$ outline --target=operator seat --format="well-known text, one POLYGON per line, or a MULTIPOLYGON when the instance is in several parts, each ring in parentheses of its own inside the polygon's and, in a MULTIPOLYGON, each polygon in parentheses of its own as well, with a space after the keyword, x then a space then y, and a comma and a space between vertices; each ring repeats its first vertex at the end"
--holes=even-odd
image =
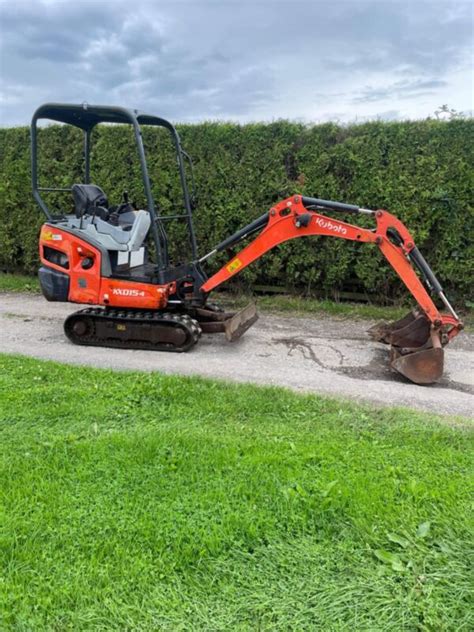
POLYGON ((118 215, 117 225, 110 223, 111 213, 108 208, 108 201, 106 195, 99 186, 92 184, 73 184, 72 189, 75 207, 75 216, 69 216, 68 223, 71 227, 85 231, 91 237, 103 245, 107 250, 131 252, 139 250, 143 244, 151 224, 150 214, 144 210, 129 210, 118 215))
POLYGON ((102 219, 107 220, 109 216, 108 207, 108 200, 103 190, 98 186, 94 184, 74 184, 71 189, 75 206, 75 213, 77 218, 80 218, 87 214, 92 215, 98 215, 102 219))

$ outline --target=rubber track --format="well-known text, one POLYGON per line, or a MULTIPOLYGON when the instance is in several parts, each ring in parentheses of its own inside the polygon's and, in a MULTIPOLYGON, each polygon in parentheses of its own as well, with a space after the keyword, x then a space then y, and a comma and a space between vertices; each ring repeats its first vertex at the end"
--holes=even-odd
MULTIPOLYGON (((185 314, 149 311, 136 311, 115 309, 87 308, 70 315, 64 322, 64 330, 67 337, 75 344, 93 346, 101 346, 126 349, 138 349, 173 352, 184 352, 192 348, 198 341, 202 334, 201 328, 196 320, 185 314), (116 325, 122 324, 127 326, 128 332, 132 331, 133 325, 140 325, 145 324, 177 328, 185 332, 185 341, 178 345, 168 342, 159 343, 148 340, 131 340, 112 337, 108 338, 102 338, 96 334, 96 324, 100 321, 106 325, 107 321, 116 325), (87 324, 86 335, 79 335, 74 332, 73 325, 80 320, 87 324)), ((117 330, 111 327, 111 333, 117 330)))

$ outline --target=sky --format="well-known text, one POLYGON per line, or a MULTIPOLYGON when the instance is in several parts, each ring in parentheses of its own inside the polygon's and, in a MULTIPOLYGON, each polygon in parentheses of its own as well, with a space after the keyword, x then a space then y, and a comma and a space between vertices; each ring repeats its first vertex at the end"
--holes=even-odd
POLYGON ((205 120, 266 121, 284 118, 306 122, 414 119, 432 116, 442 104, 471 116, 473 112, 473 2, 461 0, 400 1, 396 0, 259 0, 202 0, 169 2, 157 0, 0 0, 0 126, 28 124, 36 107, 47 101, 131 106, 179 122, 196 122, 205 120))

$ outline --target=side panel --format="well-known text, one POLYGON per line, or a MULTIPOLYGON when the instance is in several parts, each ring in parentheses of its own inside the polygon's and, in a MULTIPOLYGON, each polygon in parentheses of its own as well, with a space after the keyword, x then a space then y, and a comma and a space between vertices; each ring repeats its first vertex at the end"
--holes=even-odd
POLYGON ((114 307, 118 307, 138 309, 158 309, 166 307, 168 300, 170 289, 173 284, 163 285, 156 285, 144 283, 120 280, 111 278, 103 278, 101 281, 100 296, 99 304, 114 307))
POLYGON ((86 304, 98 304, 100 293, 101 254, 99 250, 68 232, 62 230, 54 225, 44 224, 41 230, 39 243, 40 257, 42 264, 59 272, 67 274, 70 279, 68 301, 86 304), (62 263, 58 256, 50 256, 56 252, 63 253, 66 257, 62 263))
POLYGON ((45 286, 42 282, 43 293, 48 300, 63 300, 76 303, 138 309, 160 309, 166 306, 169 294, 176 291, 175 283, 159 285, 122 280, 101 276, 101 260, 102 254, 99 249, 67 231, 62 230, 53 224, 44 224, 41 230, 39 246, 41 263, 48 271, 46 275, 42 273, 45 279, 45 286), (61 282, 61 292, 57 282, 59 278, 61 282), (57 289, 52 290, 53 281, 57 289), (65 287, 69 288, 65 297, 65 287), (52 298, 53 294, 62 298, 52 298))

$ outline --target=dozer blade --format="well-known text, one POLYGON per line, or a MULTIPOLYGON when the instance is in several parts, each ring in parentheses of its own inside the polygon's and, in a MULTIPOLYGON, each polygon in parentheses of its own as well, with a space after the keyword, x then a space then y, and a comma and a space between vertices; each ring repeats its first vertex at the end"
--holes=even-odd
POLYGON ((255 303, 251 303, 224 322, 225 330, 225 336, 229 342, 233 342, 242 336, 258 319, 258 315, 255 303))

